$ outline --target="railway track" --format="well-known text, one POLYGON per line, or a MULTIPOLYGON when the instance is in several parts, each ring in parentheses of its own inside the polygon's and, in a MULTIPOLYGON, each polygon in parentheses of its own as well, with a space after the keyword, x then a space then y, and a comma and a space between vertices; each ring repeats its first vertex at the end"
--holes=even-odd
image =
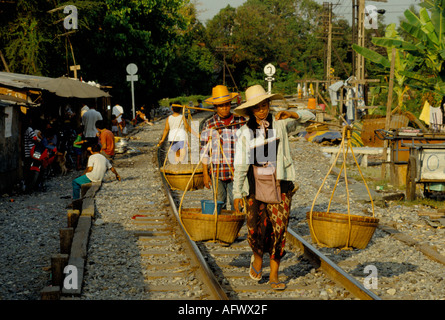
POLYGON ((182 245, 186 240, 181 236, 182 232, 178 229, 178 225, 173 220, 167 205, 163 208, 139 209, 137 214, 134 218, 133 224, 137 227, 133 234, 138 238, 138 244, 140 251, 143 274, 145 281, 149 283, 144 290, 150 293, 150 299, 156 300, 183 299, 185 295, 191 299, 204 299, 208 294, 204 292, 196 279, 195 273, 197 268, 195 263, 189 258, 193 255, 182 245), (164 263, 166 259, 170 262, 168 264, 164 263))
MULTIPOLYGON (((293 230, 289 229, 287 236, 287 254, 281 262, 279 275, 280 281, 284 281, 287 287, 285 291, 277 292, 271 289, 268 283, 269 262, 266 254, 263 265, 263 278, 259 283, 252 281, 248 275, 250 260, 252 253, 247 242, 246 225, 242 227, 238 238, 230 245, 211 241, 201 242, 195 242, 191 240, 182 224, 178 210, 183 191, 172 190, 169 184, 160 172, 166 195, 180 231, 187 244, 187 250, 193 257, 193 270, 199 274, 200 279, 208 290, 209 299, 222 300, 273 299, 320 299, 319 291, 315 290, 315 283, 322 283, 326 288, 326 294, 334 295, 339 299, 356 299, 379 300, 378 296, 366 288, 353 277, 348 274, 313 246, 306 241, 293 230)), ((186 192, 184 200, 189 208, 200 208, 200 199, 212 199, 212 192, 207 189, 186 192)), ((163 166, 166 152, 165 148, 159 148, 157 158, 159 169, 163 166)), ((202 113, 193 119, 198 119, 202 121, 208 117, 209 113, 202 113)), ((151 222, 155 219, 157 218, 142 220, 151 222)))
MULTIPOLYGON (((268 261, 264 261, 263 280, 257 283, 250 279, 248 272, 251 251, 247 243, 245 225, 240 231, 239 237, 230 245, 213 242, 195 242, 190 240, 179 221, 178 208, 183 192, 170 190, 159 170, 163 153, 161 148, 157 154, 152 152, 164 127, 160 123, 153 127, 140 129, 129 139, 133 148, 141 148, 141 153, 127 155, 116 161, 118 172, 125 178, 119 183, 104 183, 97 197, 98 220, 104 220, 102 225, 94 225, 88 255, 84 289, 82 299, 201 300, 225 300, 238 301, 287 299, 332 300, 355 299, 439 299, 443 296, 444 265, 433 261, 413 246, 398 240, 405 233, 393 231, 391 235, 378 228, 367 249, 338 252, 330 248, 316 248, 312 246, 306 219, 307 207, 311 205, 313 192, 310 181, 319 181, 318 172, 324 176, 324 163, 313 163, 313 157, 321 157, 316 149, 304 141, 296 141, 291 143, 298 156, 296 165, 302 176, 303 182, 309 182, 306 188, 300 189, 294 197, 286 248, 287 253, 281 263, 279 278, 287 284, 287 290, 280 292, 273 291, 267 283, 269 274, 268 261), (362 286, 368 275, 363 269, 369 265, 374 266, 378 272, 378 287, 367 290, 362 286), (122 203, 132 204, 122 208, 122 203)), ((207 189, 186 192, 183 206, 200 208, 200 199, 211 199, 211 191, 207 189)), ((392 215, 391 207, 381 207, 380 218, 392 215)), ((203 120, 207 114, 197 114, 193 118, 203 120)), ((361 210, 367 208, 356 202, 355 206, 361 210)), ((342 206, 341 196, 335 205, 342 206)))

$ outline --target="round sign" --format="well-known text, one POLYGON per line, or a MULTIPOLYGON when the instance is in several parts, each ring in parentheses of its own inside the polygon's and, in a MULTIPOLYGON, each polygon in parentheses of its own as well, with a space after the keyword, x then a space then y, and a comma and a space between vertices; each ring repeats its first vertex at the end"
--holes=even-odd
POLYGON ((138 70, 137 66, 133 63, 131 63, 127 65, 126 69, 127 73, 131 75, 135 75, 136 74, 138 70))
POLYGON ((276 71, 275 67, 271 64, 269 62, 269 64, 265 66, 264 71, 265 74, 270 77, 274 75, 276 71))

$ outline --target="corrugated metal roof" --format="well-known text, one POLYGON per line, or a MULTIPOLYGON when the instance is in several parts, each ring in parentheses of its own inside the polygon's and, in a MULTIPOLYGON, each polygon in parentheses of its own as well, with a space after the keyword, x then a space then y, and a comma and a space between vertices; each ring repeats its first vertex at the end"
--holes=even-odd
POLYGON ((63 77, 55 78, 28 75, 4 72, 0 72, 0 85, 8 86, 8 87, 32 89, 37 90, 47 90, 54 93, 59 96, 64 97, 89 98, 110 97, 112 96, 110 94, 102 90, 98 86, 94 85, 94 86, 82 81, 75 79, 63 77))
POLYGON ((0 84, 7 86, 18 88, 40 89, 37 84, 38 81, 52 79, 47 77, 29 75, 13 73, 4 72, 0 72, 0 84))

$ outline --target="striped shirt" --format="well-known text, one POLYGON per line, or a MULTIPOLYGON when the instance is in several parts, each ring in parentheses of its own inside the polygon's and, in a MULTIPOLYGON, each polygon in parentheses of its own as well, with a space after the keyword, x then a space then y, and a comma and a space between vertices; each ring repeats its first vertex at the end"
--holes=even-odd
POLYGON ((24 149, 25 157, 31 157, 31 150, 35 143, 34 141, 38 138, 37 137, 34 131, 31 127, 28 127, 25 132, 24 135, 24 149))
POLYGON ((212 164, 213 174, 218 174, 219 180, 228 181, 234 179, 232 174, 236 140, 236 132, 244 123, 245 119, 246 118, 232 114, 230 121, 225 121, 218 116, 216 113, 214 116, 206 121, 203 127, 201 135, 201 156, 207 160, 212 156, 211 160, 212 164), (221 143, 221 148, 218 144, 219 140, 221 143), (221 149, 223 150, 224 154, 222 154, 221 149), (210 137, 212 142, 210 145, 210 137))

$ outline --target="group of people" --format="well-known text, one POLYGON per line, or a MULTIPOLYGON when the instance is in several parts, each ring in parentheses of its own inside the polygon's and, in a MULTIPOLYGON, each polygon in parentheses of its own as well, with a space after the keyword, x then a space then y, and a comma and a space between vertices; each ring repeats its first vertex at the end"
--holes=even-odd
POLYGON ((23 168, 24 178, 21 185, 22 191, 27 192, 31 192, 38 186, 45 187, 41 184, 44 180, 44 177, 55 172, 53 163, 55 162, 54 160, 64 155, 59 151, 60 139, 58 139, 58 129, 54 119, 43 119, 27 114, 23 120, 23 124, 25 129, 23 136, 24 145, 23 146, 24 155, 23 162, 23 168), (37 171, 32 157, 34 152, 39 155, 38 161, 42 163, 41 168, 37 171), (37 151, 45 150, 46 148, 49 152, 42 154, 37 151))
MULTIPOLYGON (((183 161, 186 152, 188 131, 200 139, 200 156, 203 166, 204 187, 217 190, 216 199, 224 203, 223 208, 230 208, 237 213, 245 210, 248 233, 248 242, 253 252, 250 262, 249 276, 255 281, 262 280, 263 257, 266 252, 270 254, 270 265, 269 284, 273 290, 284 290, 286 285, 277 278, 280 262, 285 254, 285 239, 293 194, 297 191, 296 175, 291 156, 288 134, 296 130, 297 126, 315 118, 314 114, 307 110, 290 111, 286 110, 272 114, 271 101, 284 99, 282 95, 267 93, 261 85, 250 86, 245 93, 245 102, 241 104, 239 93, 230 93, 225 85, 218 85, 212 89, 212 96, 204 101, 214 106, 215 114, 205 122, 200 135, 189 126, 185 118, 182 105, 178 102, 172 104, 173 114, 167 118, 163 134, 158 147, 168 138, 170 148, 174 153, 176 162, 183 161), (234 98, 238 101, 237 106, 232 113, 231 109, 234 98)), ((114 137, 124 128, 120 122, 122 114, 115 114, 112 125, 114 133, 106 128, 102 115, 93 107, 84 106, 81 112, 82 126, 73 145, 78 156, 77 169, 81 168, 82 158, 87 152, 88 159, 84 173, 72 181, 73 193, 73 202, 80 198, 81 186, 86 183, 102 181, 107 171, 111 170, 120 182, 121 178, 112 164, 115 150, 114 137)), ((47 146, 57 145, 57 139, 50 127, 45 130, 46 136, 33 130, 30 123, 25 133, 25 163, 30 158, 29 151, 33 143, 42 139, 47 146)))
MULTIPOLYGON (((112 164, 115 154, 115 134, 107 128, 102 116, 93 106, 89 108, 84 105, 82 109, 82 132, 79 130, 77 138, 74 142, 74 146, 78 149, 78 156, 77 165, 82 162, 82 157, 86 155, 88 159, 84 173, 72 181, 73 195, 73 202, 80 199, 81 185, 93 182, 101 182, 106 174, 107 170, 111 170, 115 175, 117 180, 121 181, 121 178, 115 169, 112 164)), ((113 120, 117 119, 114 116, 113 120)))
MULTIPOLYGON (((253 280, 260 281, 262 277, 263 257, 266 252, 270 254, 270 267, 269 284, 273 290, 284 290, 286 285, 278 279, 279 264, 285 253, 285 240, 291 205, 292 196, 297 191, 296 176, 291 156, 288 135, 296 129, 298 125, 315 119, 314 113, 306 110, 288 111, 280 111, 273 115, 271 111, 271 101, 284 99, 283 95, 267 93, 261 85, 250 86, 245 93, 246 101, 238 106, 231 112, 232 101, 237 98, 240 102, 239 94, 229 92, 226 86, 219 85, 213 88, 211 97, 204 101, 214 106, 216 113, 205 122, 200 136, 201 146, 200 158, 202 162, 205 188, 213 187, 217 192, 216 199, 223 202, 223 208, 229 207, 239 214, 243 207, 246 215, 248 234, 248 242, 253 252, 251 258, 249 274, 253 280)), ((170 149, 176 153, 175 161, 182 160, 186 146, 186 131, 192 131, 181 111, 181 104, 172 104, 173 114, 167 119, 163 135, 158 145, 162 144, 167 137, 170 144, 170 149)))

